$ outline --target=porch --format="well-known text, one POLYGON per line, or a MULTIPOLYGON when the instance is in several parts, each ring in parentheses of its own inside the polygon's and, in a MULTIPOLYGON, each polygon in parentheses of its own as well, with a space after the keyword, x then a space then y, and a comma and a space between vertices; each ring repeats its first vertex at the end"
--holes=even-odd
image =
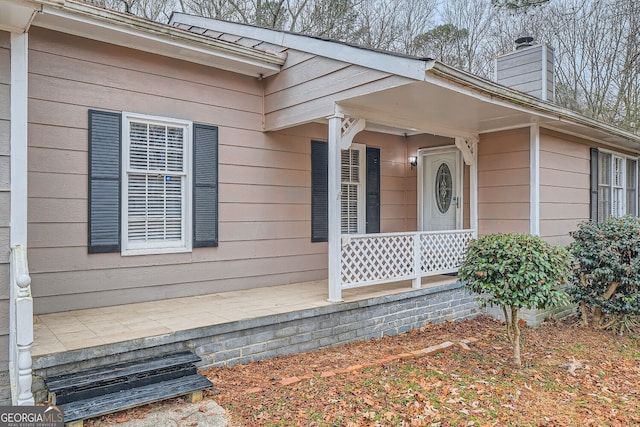
POLYGON ((473 317, 479 313, 474 297, 468 294, 454 276, 438 275, 422 279, 422 288, 411 290, 409 281, 344 290, 342 304, 331 303, 326 300, 326 280, 206 295, 34 316, 33 375, 33 391, 36 401, 46 399, 43 377, 183 350, 192 350, 202 358, 202 366, 208 366, 244 363, 290 353, 312 350, 324 346, 400 333, 432 322, 473 317))
MULTIPOLYGON (((216 325, 333 305, 326 298, 327 280, 315 281, 189 297, 168 299, 139 303, 40 315, 34 316, 34 340, 32 355, 34 359, 59 353, 167 334, 216 325)), ((375 286, 349 289, 344 292, 344 302, 348 303, 407 292, 411 284, 405 281, 375 286)), ((455 277, 441 275, 425 278, 423 282, 425 288, 432 288, 457 282, 455 277)))

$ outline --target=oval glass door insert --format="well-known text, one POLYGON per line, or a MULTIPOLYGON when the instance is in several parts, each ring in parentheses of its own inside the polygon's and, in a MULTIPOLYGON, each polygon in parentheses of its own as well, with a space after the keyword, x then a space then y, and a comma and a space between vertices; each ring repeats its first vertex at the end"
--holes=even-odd
POLYGON ((446 163, 442 163, 438 168, 436 175, 435 188, 436 201, 438 209, 444 215, 450 208, 452 200, 452 177, 450 169, 446 163))

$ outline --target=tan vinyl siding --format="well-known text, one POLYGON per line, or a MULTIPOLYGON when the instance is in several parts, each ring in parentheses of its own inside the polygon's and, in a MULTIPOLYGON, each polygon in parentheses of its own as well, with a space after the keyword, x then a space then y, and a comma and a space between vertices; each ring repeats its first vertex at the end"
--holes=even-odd
POLYGON ((530 192, 530 170, 529 163, 530 143, 529 128, 518 129, 481 135, 478 145, 478 210, 479 234, 483 235, 500 232, 529 232, 530 192))
POLYGON ((520 49, 497 58, 496 64, 497 68, 496 81, 503 85, 516 89, 539 98, 553 100, 554 89, 553 68, 554 59, 553 61, 554 50, 544 45, 539 45, 520 49), (546 83, 547 93, 543 95, 543 87, 546 83), (542 61, 546 55, 546 64, 542 61), (547 81, 543 83, 543 78, 547 81))
POLYGON ((412 83, 409 79, 327 58, 289 50, 287 61, 280 73, 266 79, 264 104, 265 118, 265 130, 281 129, 293 123, 305 122, 333 114, 336 99, 344 99, 377 90, 412 83))
POLYGON ((41 313, 303 281, 326 278, 326 244, 311 244, 310 239, 310 139, 326 137, 326 126, 312 126, 275 135, 262 133, 262 83, 256 79, 33 27, 30 35, 29 212, 29 253, 36 313, 41 313), (191 120, 219 126, 219 180, 220 244, 218 248, 198 248, 189 253, 123 257, 117 253, 87 255, 87 112, 89 108, 131 112, 191 120))
POLYGON ((8 357, 9 351, 8 347, 9 309, 9 271, 10 239, 10 126, 10 36, 8 32, 0 31, 0 371, 6 371, 8 367, 8 357))
POLYGON ((568 233, 576 229, 579 222, 589 219, 590 187, 590 147, 587 142, 576 138, 542 129, 540 140, 540 226, 541 236, 553 243, 564 245, 570 244, 571 239, 568 233))
MULTIPOLYGON (((322 279, 327 277, 327 243, 311 243, 311 225, 310 140, 327 140, 327 125, 310 124, 277 132, 263 133, 261 118, 264 81, 41 29, 33 28, 30 36, 29 211, 29 258, 36 313, 52 312, 322 279), (122 257, 119 253, 87 254, 87 112, 89 108, 131 112, 186 119, 219 126, 219 248, 195 248, 191 253, 184 253, 122 257)), ((403 137, 364 132, 358 134, 355 141, 381 150, 381 223, 383 231, 407 231, 405 188, 406 146, 403 137)))
MULTIPOLYGON (((8 371, 9 367, 9 336, 7 332, 6 334, 0 335, 0 371, 8 371)), ((7 405, 11 404, 9 397, 7 405)), ((7 378, 7 386, 9 386, 7 378)))

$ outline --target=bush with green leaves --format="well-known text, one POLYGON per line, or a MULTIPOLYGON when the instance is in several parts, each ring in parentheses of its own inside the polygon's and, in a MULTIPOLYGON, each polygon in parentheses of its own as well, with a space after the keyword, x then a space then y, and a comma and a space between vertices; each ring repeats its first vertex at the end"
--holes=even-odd
POLYGON ((589 325, 589 311, 593 312, 593 325, 597 328, 618 330, 621 334, 635 327, 637 318, 640 313, 640 219, 628 216, 620 218, 611 218, 602 223, 586 222, 581 223, 576 231, 571 233, 574 241, 569 248, 576 261, 573 272, 572 286, 568 291, 572 298, 580 304, 583 324, 589 325))
POLYGON ((525 234, 516 234, 504 233, 484 236, 471 241, 458 274, 465 283, 467 289, 479 295, 483 305, 489 304, 499 306, 504 313, 507 335, 513 346, 516 367, 521 367, 521 333, 518 321, 519 309, 544 309, 566 303, 568 298, 560 286, 568 279, 571 270, 570 253, 564 248, 553 245, 536 236, 525 234))

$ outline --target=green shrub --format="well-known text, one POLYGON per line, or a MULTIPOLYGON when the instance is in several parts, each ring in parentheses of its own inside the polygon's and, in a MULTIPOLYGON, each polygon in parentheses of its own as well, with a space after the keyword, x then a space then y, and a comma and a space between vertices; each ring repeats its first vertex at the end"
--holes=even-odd
POLYGON ((589 325, 589 311, 593 312, 593 325, 598 328, 614 328, 621 333, 632 328, 640 311, 640 219, 632 217, 611 218, 602 223, 582 222, 576 231, 571 233, 574 241, 569 248, 576 261, 573 272, 572 285, 568 292, 577 303, 581 304, 582 320, 585 325, 589 325))
POLYGON ((521 367, 520 350, 520 340, 521 334, 518 322, 518 311, 523 308, 534 309, 544 309, 567 302, 566 294, 559 288, 559 284, 565 282, 570 273, 570 256, 567 250, 561 247, 552 245, 538 237, 526 234, 492 234, 471 241, 458 275, 465 283, 466 288, 475 293, 480 294, 480 299, 483 305, 489 304, 501 307, 505 317, 507 335, 514 348, 514 361, 517 367, 521 367))

